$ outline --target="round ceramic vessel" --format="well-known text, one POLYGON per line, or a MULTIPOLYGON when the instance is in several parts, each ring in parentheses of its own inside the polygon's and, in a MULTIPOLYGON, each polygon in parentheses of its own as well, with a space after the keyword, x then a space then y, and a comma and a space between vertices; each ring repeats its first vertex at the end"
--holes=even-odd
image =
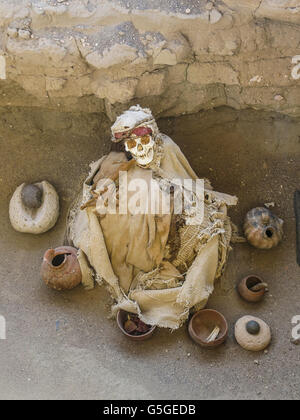
POLYGON ((266 292, 266 289, 264 288, 258 291, 252 291, 251 288, 252 287, 258 284, 263 282, 261 278, 255 275, 249 275, 241 280, 239 283, 237 288, 240 295, 243 299, 249 302, 258 302, 262 300, 266 292))
POLYGON ((124 335, 134 341, 143 341, 149 339, 153 334, 156 328, 156 326, 152 326, 149 331, 143 334, 137 335, 132 335, 126 332, 124 328, 124 325, 126 321, 129 313, 123 310, 119 310, 117 314, 117 322, 118 326, 124 335))
POLYGON ((191 338, 198 344, 203 347, 210 348, 216 347, 222 344, 226 339, 228 335, 228 325, 226 320, 224 316, 219 312, 215 310, 209 309, 205 309, 199 311, 194 314, 189 323, 188 327, 188 331, 191 338), (208 343, 207 339, 213 330, 217 325, 220 329, 219 335, 216 340, 209 342, 208 343))
POLYGON ((42 278, 47 285, 52 288, 59 291, 72 289, 81 283, 82 275, 79 263, 77 257, 77 251, 74 247, 65 246, 63 247, 59 247, 55 249, 48 249, 44 255, 41 270, 41 274, 42 278))
POLYGON ((263 207, 259 207, 251 210, 247 213, 244 224, 244 232, 247 239, 250 244, 255 247, 261 249, 270 249, 275 247, 279 244, 283 237, 283 221, 274 214, 268 209, 263 207))

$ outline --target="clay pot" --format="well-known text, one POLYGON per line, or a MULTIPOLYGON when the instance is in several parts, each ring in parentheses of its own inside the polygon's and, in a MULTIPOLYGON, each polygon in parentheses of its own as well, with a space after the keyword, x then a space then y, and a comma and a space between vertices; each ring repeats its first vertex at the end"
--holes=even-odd
POLYGON ((77 257, 77 251, 75 248, 67 246, 63 246, 55 249, 48 249, 44 255, 41 270, 41 276, 45 283, 50 287, 56 290, 69 290, 75 287, 81 283, 82 276, 80 266, 77 257))
POLYGON ((219 346, 225 341, 228 335, 228 326, 227 322, 225 318, 220 312, 210 309, 205 309, 199 311, 194 314, 190 321, 188 326, 188 330, 189 334, 193 340, 201 346, 210 348, 219 346), (220 327, 220 331, 216 339, 210 342, 207 340, 210 335, 216 326, 220 327))
POLYGON ((262 279, 257 276, 253 275, 251 275, 242 279, 239 283, 237 289, 241 297, 245 300, 249 302, 258 302, 263 299, 264 296, 266 292, 266 288, 265 283, 263 283, 262 279), (262 286, 260 290, 253 291, 251 288, 256 286, 256 287, 260 285, 262 286))
POLYGON ((117 323, 119 327, 123 334, 129 338, 134 341, 143 341, 149 339, 153 334, 156 328, 156 326, 152 326, 149 331, 143 334, 137 335, 132 335, 125 331, 124 326, 125 323, 128 318, 128 312, 127 312, 123 310, 119 310, 117 314, 117 323))
POLYGON ((244 228, 244 232, 247 239, 250 244, 255 247, 261 249, 270 249, 276 247, 282 239, 283 235, 283 221, 275 215, 268 209, 263 207, 259 207, 253 209, 248 212, 245 219, 244 228))

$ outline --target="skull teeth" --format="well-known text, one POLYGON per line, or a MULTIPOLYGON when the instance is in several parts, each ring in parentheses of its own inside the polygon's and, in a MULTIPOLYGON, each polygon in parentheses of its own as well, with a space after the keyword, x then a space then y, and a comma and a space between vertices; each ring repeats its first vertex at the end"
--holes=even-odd
POLYGON ((153 160, 154 152, 153 145, 154 147, 154 142, 152 138, 145 144, 142 143, 142 139, 136 138, 135 139, 135 145, 134 145, 130 143, 125 143, 125 147, 127 151, 130 151, 132 155, 137 161, 139 164, 144 165, 148 164, 153 160))
POLYGON ((147 151, 149 152, 142 154, 136 154, 137 157, 142 158, 143 158, 147 157, 151 154, 152 150, 151 148, 150 150, 147 151))

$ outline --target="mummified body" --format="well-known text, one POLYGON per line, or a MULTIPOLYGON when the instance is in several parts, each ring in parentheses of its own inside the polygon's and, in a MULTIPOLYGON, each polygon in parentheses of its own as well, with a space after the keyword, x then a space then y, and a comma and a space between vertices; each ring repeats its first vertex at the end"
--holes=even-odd
POLYGON ((227 205, 236 205, 237 198, 213 191, 208 181, 204 181, 204 193, 194 190, 190 183, 183 183, 186 179, 196 182, 197 177, 177 145, 167 136, 159 132, 150 110, 137 106, 131 108, 120 116, 112 127, 112 142, 122 141, 134 160, 129 163, 127 155, 122 152, 112 152, 91 165, 91 171, 83 186, 83 192, 70 212, 68 223, 68 238, 70 243, 79 249, 79 259, 83 275, 83 283, 88 287, 93 286, 93 274, 97 280, 104 280, 115 300, 114 311, 120 308, 137 314, 145 323, 164 327, 177 328, 186 320, 191 308, 203 308, 213 290, 215 279, 221 275, 227 258, 231 236, 231 224, 227 214, 227 205), (151 203, 153 187, 160 194, 155 212, 151 203), (178 196, 186 200, 181 213, 177 208, 178 196), (169 201, 170 205, 167 212, 162 204, 169 201), (124 196, 124 184, 127 188, 124 196))

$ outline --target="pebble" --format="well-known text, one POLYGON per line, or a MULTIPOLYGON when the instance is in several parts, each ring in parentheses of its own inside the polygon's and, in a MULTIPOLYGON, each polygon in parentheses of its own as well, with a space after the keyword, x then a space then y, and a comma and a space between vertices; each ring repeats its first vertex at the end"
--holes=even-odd
POLYGON ((21 197, 23 204, 27 207, 32 209, 36 209, 40 207, 42 203, 43 192, 42 191, 39 187, 33 184, 29 184, 24 186, 22 190, 21 197))
POLYGON ((185 11, 185 13, 189 14, 191 11, 191 9, 187 8, 185 11))
POLYGON ((260 332, 260 326, 258 322, 251 320, 253 321, 249 321, 246 325, 246 329, 249 334, 256 335, 260 332))

